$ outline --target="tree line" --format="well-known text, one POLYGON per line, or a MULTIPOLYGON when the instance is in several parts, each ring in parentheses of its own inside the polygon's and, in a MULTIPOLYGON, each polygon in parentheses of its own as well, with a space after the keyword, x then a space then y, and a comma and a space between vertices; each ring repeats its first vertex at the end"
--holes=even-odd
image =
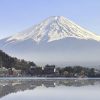
POLYGON ((8 69, 9 68, 14 68, 22 70, 27 70, 30 66, 34 66, 37 65, 33 62, 22 60, 24 59, 21 60, 14 57, 12 57, 5 53, 1 50, 0 51, 0 67, 4 67, 8 69))
POLYGON ((52 77, 100 77, 100 70, 98 70, 94 68, 88 68, 81 66, 73 66, 59 67, 59 68, 54 65, 46 65, 41 67, 37 66, 34 62, 27 61, 18 59, 14 57, 12 57, 8 55, 1 50, 0 51, 0 68, 5 67, 3 68, 10 69, 9 71, 7 72, 12 71, 14 70, 10 70, 13 68, 15 68, 17 70, 21 70, 21 76, 41 76, 45 77, 43 76, 52 77))

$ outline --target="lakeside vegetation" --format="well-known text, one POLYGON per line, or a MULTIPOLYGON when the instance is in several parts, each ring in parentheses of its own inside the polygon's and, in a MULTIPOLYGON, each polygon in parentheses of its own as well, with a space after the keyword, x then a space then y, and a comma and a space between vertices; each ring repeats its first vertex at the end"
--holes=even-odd
POLYGON ((41 77, 77 77, 75 78, 80 77, 82 78, 87 77, 100 77, 100 70, 93 68, 87 68, 83 66, 66 66, 62 68, 63 67, 57 67, 54 65, 47 65, 40 67, 42 66, 38 66, 33 62, 22 60, 12 57, 8 55, 2 51, 0 49, 0 77, 11 77, 9 76, 13 77, 11 76, 16 77, 25 77, 30 76, 30 77, 34 76, 41 77))

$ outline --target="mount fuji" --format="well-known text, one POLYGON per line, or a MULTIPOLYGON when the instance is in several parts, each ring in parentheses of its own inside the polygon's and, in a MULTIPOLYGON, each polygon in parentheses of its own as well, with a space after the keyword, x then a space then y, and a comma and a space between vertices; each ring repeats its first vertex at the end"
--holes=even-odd
POLYGON ((26 60, 30 60, 35 62, 38 64, 47 64, 66 65, 99 65, 100 63, 100 36, 86 30, 75 23, 62 16, 53 16, 48 18, 42 22, 27 29, 14 35, 0 40, 0 49, 1 49, 12 56, 14 56, 25 59, 26 60))

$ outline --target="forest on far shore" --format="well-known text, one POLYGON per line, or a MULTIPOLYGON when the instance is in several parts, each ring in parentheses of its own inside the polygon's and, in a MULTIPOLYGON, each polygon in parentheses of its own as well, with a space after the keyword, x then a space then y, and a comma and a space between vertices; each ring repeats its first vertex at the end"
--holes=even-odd
POLYGON ((83 77, 81 78, 88 77, 100 77, 100 70, 93 68, 87 68, 83 66, 66 66, 62 68, 63 67, 57 67, 54 65, 48 65, 48 64, 44 66, 40 67, 42 66, 38 66, 33 62, 27 61, 18 59, 14 57, 12 57, 5 53, 1 50, 0 51, 0 76, 15 76, 15 77, 19 76, 23 77, 21 76, 31 76, 46 77, 83 77))

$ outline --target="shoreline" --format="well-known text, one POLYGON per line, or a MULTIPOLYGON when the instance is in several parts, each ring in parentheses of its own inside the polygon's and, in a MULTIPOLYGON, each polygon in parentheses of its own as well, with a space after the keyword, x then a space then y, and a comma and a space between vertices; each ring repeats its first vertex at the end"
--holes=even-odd
POLYGON ((86 80, 96 79, 100 79, 100 78, 75 78, 71 77, 73 78, 69 78, 57 77, 0 77, 0 80, 14 80, 18 79, 21 80, 19 79, 24 80, 31 80, 29 79, 34 80, 47 80, 45 79, 50 80, 69 80, 74 79, 72 80, 78 79, 76 80, 81 80, 88 79, 86 80))

